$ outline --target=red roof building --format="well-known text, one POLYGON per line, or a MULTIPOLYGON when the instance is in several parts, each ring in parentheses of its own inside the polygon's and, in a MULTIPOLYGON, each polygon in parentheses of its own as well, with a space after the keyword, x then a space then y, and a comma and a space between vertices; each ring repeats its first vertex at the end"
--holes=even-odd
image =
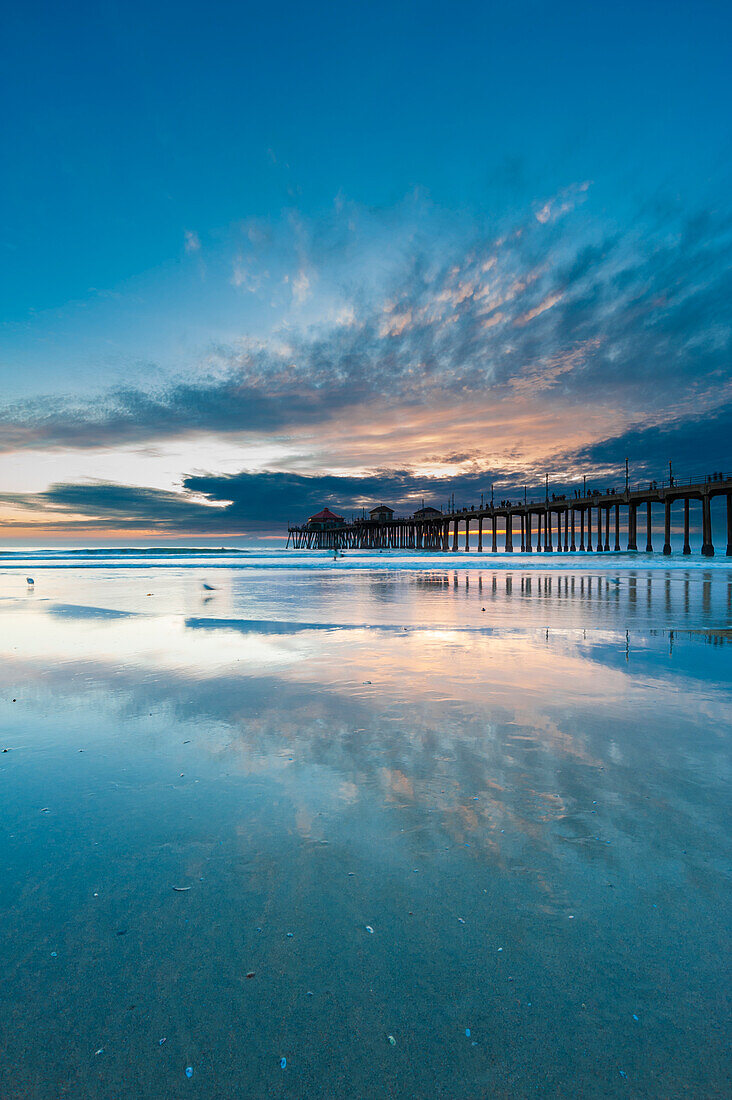
POLYGON ((343 517, 337 515, 325 507, 323 510, 309 518, 308 524, 324 524, 343 523, 344 521, 343 517))

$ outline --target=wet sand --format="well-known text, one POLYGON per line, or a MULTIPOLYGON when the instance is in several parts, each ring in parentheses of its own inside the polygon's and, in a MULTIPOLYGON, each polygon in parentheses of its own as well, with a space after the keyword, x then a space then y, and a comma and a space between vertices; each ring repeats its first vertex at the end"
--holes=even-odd
POLYGON ((723 1096, 729 1086, 729 1000, 724 968, 730 926, 729 731, 732 727, 732 573, 727 569, 506 568, 295 569, 184 563, 115 566, 101 561, 94 569, 33 567, 33 591, 19 568, 0 575, 0 739, 0 928, 5 955, 0 1004, 3 1097, 340 1097, 723 1096))

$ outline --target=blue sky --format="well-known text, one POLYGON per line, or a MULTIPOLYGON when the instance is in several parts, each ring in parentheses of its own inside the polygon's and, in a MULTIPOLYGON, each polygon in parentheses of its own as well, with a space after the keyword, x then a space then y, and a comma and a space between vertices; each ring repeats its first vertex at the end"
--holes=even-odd
MULTIPOLYGON (((11 536, 23 539, 148 529, 150 507, 134 512, 133 495, 174 494, 168 533, 198 532, 221 531, 222 502, 189 488, 242 474, 293 486, 292 475, 350 478, 346 507, 372 492, 375 471, 405 494, 430 492, 430 478, 531 478, 547 467, 568 482, 584 467, 602 477, 633 440, 638 469, 661 461, 668 448, 689 462, 704 439, 713 468, 725 461, 729 425, 730 7, 722 3, 518 4, 29 4, 6 13, 2 50, 3 146, 0 323, 0 502, 11 536), (394 446, 399 422, 408 425, 403 445, 394 446)), ((235 534, 270 530, 262 504, 237 511, 235 534)))

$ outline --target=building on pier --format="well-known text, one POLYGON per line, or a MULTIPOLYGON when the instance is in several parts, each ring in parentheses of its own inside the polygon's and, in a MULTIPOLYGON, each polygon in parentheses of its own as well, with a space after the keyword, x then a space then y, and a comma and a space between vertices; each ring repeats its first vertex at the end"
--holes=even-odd
POLYGON ((388 506, 381 504, 369 510, 369 516, 372 521, 391 521, 394 516, 394 510, 388 506))
POLYGON ((335 514, 326 507, 318 513, 310 517, 307 522, 307 526, 314 531, 320 531, 332 529, 344 523, 344 518, 335 514))

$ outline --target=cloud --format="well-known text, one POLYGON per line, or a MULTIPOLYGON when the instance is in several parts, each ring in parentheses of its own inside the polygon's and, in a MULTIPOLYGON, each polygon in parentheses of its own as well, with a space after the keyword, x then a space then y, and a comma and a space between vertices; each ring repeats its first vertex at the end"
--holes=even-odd
MULTIPOLYGON (((39 493, 0 493, 0 505, 9 505, 17 511, 17 526, 25 528, 37 521, 47 530, 56 525, 65 531, 96 532, 150 531, 165 535, 190 534, 235 536, 255 532, 284 532, 288 522, 299 523, 326 505, 350 516, 379 501, 389 501, 402 514, 410 513, 424 501, 440 507, 452 489, 470 495, 479 502, 481 473, 476 472, 460 479, 424 479, 406 470, 381 469, 364 476, 314 475, 272 471, 224 476, 198 475, 185 478, 180 492, 94 481, 56 484, 39 493)), ((490 476, 482 472, 483 485, 490 476)), ((14 524, 5 524, 6 534, 14 524)))
MULTIPOLYGON (((690 216, 666 209, 646 211, 632 230, 608 232, 588 215, 587 184, 580 184, 551 201, 550 211, 571 205, 564 218, 531 216, 499 237, 476 233, 416 246, 379 295, 351 287, 327 322, 299 330, 291 325, 263 341, 245 337, 210 346, 198 369, 181 369, 176 378, 153 388, 118 388, 83 402, 52 396, 8 404, 0 410, 0 450, 105 448, 195 436, 276 437, 308 454, 311 468, 364 471, 401 468, 417 479, 429 471, 429 458, 437 451, 466 451, 480 468, 490 466, 502 476, 532 476, 550 464, 563 477, 600 452, 605 440, 633 439, 633 433, 670 431, 687 422, 699 437, 702 418, 714 419, 731 401, 729 302, 732 298, 729 216, 712 210, 690 216)), ((308 294, 309 277, 301 266, 302 280, 292 292, 308 294)))
POLYGON ((310 280, 306 272, 301 269, 292 281, 292 286, 293 296, 299 305, 304 303, 310 295, 310 280))
POLYGON ((585 197, 590 185, 590 180, 571 186, 562 190, 556 195, 535 208, 534 215, 537 221, 543 224, 556 219, 573 210, 585 197))
POLYGON ((252 270, 240 253, 234 261, 230 281, 231 285, 237 288, 242 288, 249 293, 256 294, 262 287, 265 281, 270 277, 268 271, 258 272, 252 270))
POLYGON ((190 494, 97 481, 79 483, 58 483, 39 493, 0 493, 0 503, 17 509, 18 526, 32 525, 40 511, 44 528, 59 526, 66 530, 107 531, 145 528, 165 532, 215 530, 220 508, 202 502, 190 494))
POLYGON ((648 428, 638 427, 619 435, 598 441, 576 453, 574 461, 595 470, 620 471, 627 455, 630 459, 634 480, 656 477, 666 470, 670 460, 678 476, 691 477, 702 476, 715 471, 730 471, 731 461, 730 441, 732 437, 732 401, 715 411, 714 415, 697 418, 693 416, 693 410, 688 418, 676 420, 661 427, 648 428))
POLYGON ((555 291, 546 296, 546 298, 531 309, 515 318, 513 324, 518 327, 523 327, 546 311, 550 309, 560 301, 562 297, 562 292, 555 291))
POLYGON ((55 484, 42 493, 0 493, 0 506, 10 507, 16 517, 3 520, 6 536, 16 530, 60 531, 89 538, 95 534, 224 537, 264 534, 284 535, 288 523, 300 523, 326 505, 347 518, 380 502, 388 503, 401 515, 411 514, 423 502, 441 508, 454 491, 457 505, 478 505, 482 493, 487 502, 494 484, 496 499, 522 500, 525 488, 529 499, 544 499, 543 473, 550 472, 552 492, 570 492, 586 474, 591 484, 622 483, 625 456, 629 457, 632 483, 663 475, 670 457, 677 476, 702 475, 729 467, 729 440, 732 436, 732 401, 706 420, 678 421, 660 428, 634 429, 566 454, 561 471, 527 467, 522 470, 492 470, 475 461, 470 451, 439 453, 427 456, 427 465, 440 472, 429 476, 409 468, 381 467, 362 474, 306 474, 295 471, 269 470, 226 475, 200 474, 185 476, 178 492, 99 481, 55 484), (699 440, 703 435, 704 451, 700 461, 699 440))
POLYGON ((186 253, 192 254, 200 252, 201 246, 199 237, 196 231, 190 230, 184 230, 184 245, 186 253))

